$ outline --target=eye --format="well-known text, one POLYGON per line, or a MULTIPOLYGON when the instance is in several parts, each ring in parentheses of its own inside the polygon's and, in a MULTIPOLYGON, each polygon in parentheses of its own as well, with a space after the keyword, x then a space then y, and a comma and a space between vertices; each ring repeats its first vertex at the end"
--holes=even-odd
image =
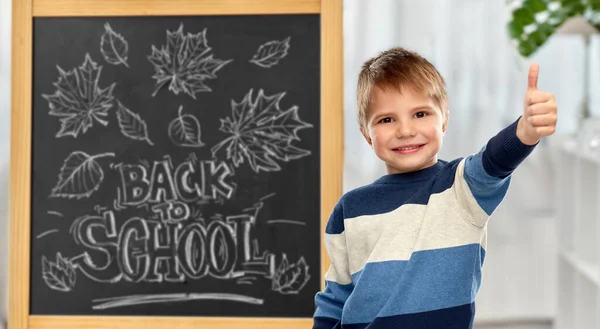
POLYGON ((415 113, 415 116, 418 118, 422 118, 428 115, 428 113, 423 111, 422 111, 415 113))
POLYGON ((390 123, 392 122, 392 118, 390 117, 384 117, 386 118, 381 118, 383 119, 379 120, 379 123, 390 123))

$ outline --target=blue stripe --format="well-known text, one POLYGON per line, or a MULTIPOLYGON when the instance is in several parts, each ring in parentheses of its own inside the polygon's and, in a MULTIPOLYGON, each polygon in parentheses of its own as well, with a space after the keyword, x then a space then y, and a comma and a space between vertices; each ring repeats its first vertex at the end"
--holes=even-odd
POLYGON ((398 329, 472 329, 475 312, 475 304, 471 303, 463 305, 439 310, 386 317, 378 317, 372 323, 352 324, 345 324, 340 327, 343 329, 387 329, 391 328, 398 329))
POLYGON ((430 179, 408 183, 400 182, 405 178, 401 175, 388 175, 377 181, 393 182, 397 179, 396 184, 380 184, 376 183, 357 188, 344 194, 341 200, 344 211, 344 219, 352 218, 364 215, 372 215, 386 213, 396 209, 405 204, 414 204, 427 205, 431 194, 440 193, 450 188, 454 182, 454 179, 457 167, 462 158, 447 162, 438 159, 441 168, 437 174, 431 175, 430 179))
POLYGON ((341 324, 340 320, 328 318, 326 317, 314 317, 313 325, 313 329, 339 329, 341 328, 341 324))
POLYGON ((472 303, 481 283, 481 268, 485 255, 485 251, 480 244, 471 244, 463 246, 414 252, 409 261, 389 261, 373 263, 367 263, 363 270, 353 275, 354 291, 344 307, 344 320, 348 323, 369 323, 376 317, 415 313, 447 308, 472 303), (363 274, 369 279, 361 280, 363 274))
POLYGON ((480 207, 489 215, 491 215, 501 202, 505 196, 509 187, 511 179, 511 175, 504 178, 490 176, 484 168, 483 163, 483 155, 486 149, 485 145, 477 154, 467 157, 465 161, 465 166, 464 177, 472 193, 480 207))
POLYGON ((341 234, 344 230, 344 214, 342 206, 341 199, 334 207, 326 226, 325 231, 328 234, 341 234))
POLYGON ((318 292, 315 296, 315 304, 319 306, 315 312, 314 317, 321 317, 340 320, 341 319, 342 309, 349 296, 352 292, 353 288, 353 284, 342 285, 335 282, 325 280, 326 287, 324 291, 318 292))

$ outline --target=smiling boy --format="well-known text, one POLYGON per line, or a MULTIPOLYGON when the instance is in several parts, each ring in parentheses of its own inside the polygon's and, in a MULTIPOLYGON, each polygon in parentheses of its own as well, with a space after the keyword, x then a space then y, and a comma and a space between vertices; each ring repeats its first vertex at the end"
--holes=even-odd
POLYGON ((325 276, 325 290, 315 295, 314 329, 350 328, 463 329, 472 328, 475 311, 475 298, 479 290, 486 249, 488 220, 505 196, 514 170, 533 150, 541 138, 554 133, 557 121, 557 107, 553 94, 537 90, 539 65, 531 64, 522 116, 489 140, 478 153, 448 162, 437 158, 447 127, 449 115, 444 80, 432 64, 416 53, 400 48, 392 48, 365 62, 359 75, 357 91, 359 129, 377 156, 386 163, 387 174, 370 184, 345 193, 334 208, 325 230, 325 244, 332 263, 325 276))

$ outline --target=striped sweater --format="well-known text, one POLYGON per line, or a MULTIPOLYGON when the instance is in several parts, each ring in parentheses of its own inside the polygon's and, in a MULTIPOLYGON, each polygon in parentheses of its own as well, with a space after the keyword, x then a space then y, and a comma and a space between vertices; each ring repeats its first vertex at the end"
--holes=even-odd
POLYGON ((485 256, 488 219, 503 199, 510 183, 511 174, 535 147, 522 144, 515 134, 518 120, 495 135, 478 153, 451 161, 438 160, 433 166, 410 173, 385 175, 372 183, 345 193, 334 208, 326 227, 325 245, 332 262, 325 276, 325 289, 315 295, 314 329, 396 328, 401 329, 472 329, 475 310, 475 298, 481 284, 481 274, 485 256))

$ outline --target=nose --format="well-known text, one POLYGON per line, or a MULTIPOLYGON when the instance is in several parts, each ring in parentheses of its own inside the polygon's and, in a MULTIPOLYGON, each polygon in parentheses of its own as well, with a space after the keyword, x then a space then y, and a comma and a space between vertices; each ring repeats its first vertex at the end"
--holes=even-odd
POLYGON ((402 122, 399 119, 396 123, 396 137, 400 139, 403 138, 408 137, 412 137, 416 134, 414 125, 412 123, 408 122, 402 122))

